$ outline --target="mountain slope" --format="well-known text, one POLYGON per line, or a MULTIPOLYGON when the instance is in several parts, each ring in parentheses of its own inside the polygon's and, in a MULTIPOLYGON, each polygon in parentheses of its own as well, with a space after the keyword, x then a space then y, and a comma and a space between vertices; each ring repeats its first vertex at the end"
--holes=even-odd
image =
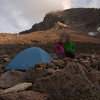
MULTIPOLYGON (((67 27, 65 28, 69 28, 69 29, 78 31, 87 35, 89 31, 90 32, 97 32, 97 28, 100 27, 100 9, 88 8, 73 8, 75 9, 70 9, 62 11, 55 12, 49 13, 45 16, 43 22, 41 22, 37 24, 33 25, 31 29, 30 29, 19 33, 21 34, 30 33, 36 31, 41 31, 50 29, 55 26, 56 23, 59 22, 60 22, 66 25, 67 27)), ((99 35, 98 33, 96 37, 100 37, 100 33, 99 35)))
POLYGON ((51 43, 56 42, 61 38, 66 38, 67 35, 70 35, 72 37, 73 41, 79 42, 94 43, 100 43, 100 40, 93 37, 90 37, 77 32, 78 31, 75 31, 68 29, 67 30, 59 29, 52 28, 52 29, 45 31, 31 32, 33 33, 27 34, 0 34, 0 44, 26 44, 41 43, 51 43))

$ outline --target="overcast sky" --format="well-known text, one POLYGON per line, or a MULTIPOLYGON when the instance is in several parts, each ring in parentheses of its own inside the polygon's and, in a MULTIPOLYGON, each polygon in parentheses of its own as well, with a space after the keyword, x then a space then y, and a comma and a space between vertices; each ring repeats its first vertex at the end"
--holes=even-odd
POLYGON ((24 30, 31 28, 31 26, 35 23, 37 23, 43 20, 43 16, 44 17, 46 13, 53 11, 66 9, 71 8, 78 8, 80 7, 93 8, 91 7, 96 8, 100 8, 100 0, 0 0, 0 33, 6 32, 9 33, 17 33, 24 30))

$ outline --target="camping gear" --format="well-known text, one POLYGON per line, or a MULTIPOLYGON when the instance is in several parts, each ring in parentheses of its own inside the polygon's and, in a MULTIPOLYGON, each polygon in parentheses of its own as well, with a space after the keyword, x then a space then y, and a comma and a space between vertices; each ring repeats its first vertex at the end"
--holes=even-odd
POLYGON ((26 49, 17 55, 8 65, 5 69, 5 71, 11 70, 15 69, 13 70, 18 70, 25 71, 31 68, 31 67, 35 67, 36 64, 43 63, 51 62, 53 59, 47 52, 40 48, 36 47, 32 47, 27 49, 26 49))

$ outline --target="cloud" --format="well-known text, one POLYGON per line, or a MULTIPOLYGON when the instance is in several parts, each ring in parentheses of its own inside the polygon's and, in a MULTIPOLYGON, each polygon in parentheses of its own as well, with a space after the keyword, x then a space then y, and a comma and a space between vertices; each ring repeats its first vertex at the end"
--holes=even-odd
POLYGON ((57 10, 62 10, 66 8, 66 9, 71 7, 70 4, 69 0, 20 0, 18 3, 18 0, 9 0, 13 3, 13 7, 17 9, 18 10, 22 11, 22 14, 28 18, 34 19, 33 18, 37 21, 38 21, 42 20, 46 13, 57 10))
POLYGON ((45 14, 51 11, 60 10, 62 10, 66 8, 70 8, 70 4, 69 0, 61 0, 63 1, 59 0, 0 0, 0 33, 3 32, 12 32, 10 33, 14 32, 14 33, 22 31, 26 29, 32 28, 31 27, 33 24, 34 23, 42 21, 44 16, 45 16, 45 14))
POLYGON ((57 10, 61 10, 70 8, 83 7, 99 7, 100 3, 100 1, 98 0, 0 0, 0 33, 2 32, 15 33, 31 28, 31 26, 35 23, 37 23, 43 20, 43 16, 44 17, 46 13, 57 10))
POLYGON ((91 0, 90 5, 89 3, 89 7, 94 8, 100 8, 100 0, 91 0))
POLYGON ((9 14, 10 12, 10 15, 6 13, 6 15, 4 12, 4 14, 0 16, 1 21, 0 22, 1 23, 0 26, 0 31, 9 33, 10 32, 18 32, 18 30, 23 30, 21 29, 29 28, 30 24, 30 22, 25 18, 23 18, 25 17, 21 15, 21 13, 14 10, 10 10, 9 14), (5 17, 6 16, 8 17, 5 17))
POLYGON ((3 1, 4 0, 0 1, 0 5, 1 3, 0 8, 0 12, 1 10, 0 15, 0 32, 4 32, 9 33, 9 32, 13 33, 14 31, 14 33, 20 31, 20 30, 24 30, 25 28, 29 28, 30 24, 29 20, 26 19, 22 14, 20 10, 16 10, 10 3, 11 2, 6 1, 8 0, 3 1))

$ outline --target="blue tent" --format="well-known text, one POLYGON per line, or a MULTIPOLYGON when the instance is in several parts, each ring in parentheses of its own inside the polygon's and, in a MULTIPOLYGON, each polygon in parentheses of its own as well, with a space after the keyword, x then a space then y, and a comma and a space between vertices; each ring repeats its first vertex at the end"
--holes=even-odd
POLYGON ((25 71, 29 69, 30 69, 30 68, 35 66, 35 64, 42 63, 46 62, 44 63, 52 61, 53 59, 47 52, 40 48, 36 47, 33 47, 31 48, 26 49, 17 55, 8 65, 5 69, 5 71, 14 69, 17 70, 25 71))

